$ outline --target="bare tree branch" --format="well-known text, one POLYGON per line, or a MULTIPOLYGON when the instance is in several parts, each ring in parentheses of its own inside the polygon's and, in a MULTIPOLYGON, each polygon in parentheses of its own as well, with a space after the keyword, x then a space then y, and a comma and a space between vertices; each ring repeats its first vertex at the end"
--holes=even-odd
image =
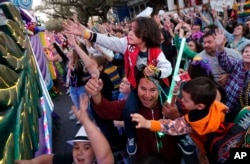
POLYGON ((60 15, 64 16, 61 18, 67 18, 71 17, 74 13, 78 13, 79 20, 84 21, 81 23, 85 23, 87 22, 89 17, 92 16, 100 16, 104 21, 108 20, 106 16, 113 3, 118 0, 43 0, 44 5, 38 7, 34 10, 45 13, 52 17, 60 15))

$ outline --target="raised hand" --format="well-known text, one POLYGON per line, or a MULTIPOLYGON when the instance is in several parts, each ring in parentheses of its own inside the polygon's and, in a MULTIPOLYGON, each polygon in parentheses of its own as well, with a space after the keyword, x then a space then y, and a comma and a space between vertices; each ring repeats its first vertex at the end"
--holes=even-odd
POLYGON ((216 30, 214 37, 215 37, 215 41, 217 46, 217 50, 220 52, 222 52, 224 49, 225 38, 224 31, 222 30, 216 30))
POLYGON ((165 102, 162 108, 162 114, 167 118, 172 119, 172 120, 177 118, 180 117, 180 114, 176 105, 175 104, 173 105, 166 102, 166 104, 165 102))
POLYGON ((227 5, 224 3, 222 3, 222 7, 223 11, 226 11, 228 9, 228 5, 227 5))
POLYGON ((74 34, 73 36, 73 34, 69 34, 68 37, 68 41, 69 45, 73 47, 78 45, 77 44, 74 34))
POLYGON ((220 75, 219 78, 218 82, 221 86, 225 86, 230 75, 230 74, 225 73, 225 74, 220 75))
POLYGON ((75 114, 78 120, 82 122, 83 122, 86 117, 88 117, 88 113, 87 113, 89 98, 87 94, 85 94, 81 96, 80 99, 80 109, 76 109, 78 108, 76 106, 72 106, 71 108, 75 114))
POLYGON ((74 22, 70 20, 66 20, 68 21, 63 22, 63 26, 64 30, 65 33, 72 34, 80 36, 84 34, 86 30, 86 27, 78 22, 74 22))
POLYGON ((70 45, 75 49, 77 53, 80 57, 84 63, 85 66, 88 72, 93 75, 94 73, 99 79, 100 71, 98 70, 98 66, 97 63, 86 54, 77 43, 76 36, 75 36, 71 34, 68 37, 69 45, 70 45))
POLYGON ((88 94, 92 96, 94 96, 98 94, 99 94, 103 87, 103 83, 101 79, 97 80, 99 79, 95 76, 97 75, 92 75, 92 76, 88 81, 85 86, 85 89, 88 94))
POLYGON ((80 22, 78 20, 78 18, 77 14, 74 14, 73 17, 74 22, 76 23, 80 22))
POLYGON ((150 66, 149 66, 145 67, 145 68, 143 72, 144 74, 145 75, 149 77, 153 77, 155 75, 155 71, 153 70, 152 70, 150 66))
POLYGON ((211 12, 214 19, 217 19, 218 17, 217 11, 214 9, 212 9, 211 12))

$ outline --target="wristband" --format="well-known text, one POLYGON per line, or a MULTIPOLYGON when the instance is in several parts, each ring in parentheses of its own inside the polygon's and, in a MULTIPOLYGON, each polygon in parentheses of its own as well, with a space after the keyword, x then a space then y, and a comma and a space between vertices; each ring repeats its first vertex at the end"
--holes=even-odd
POLYGON ((159 121, 151 120, 150 123, 151 121, 151 125, 150 130, 153 131, 160 131, 161 130, 161 126, 159 121))
POLYGON ((83 34, 83 38, 88 39, 90 39, 91 33, 87 30, 85 28, 85 32, 83 34))

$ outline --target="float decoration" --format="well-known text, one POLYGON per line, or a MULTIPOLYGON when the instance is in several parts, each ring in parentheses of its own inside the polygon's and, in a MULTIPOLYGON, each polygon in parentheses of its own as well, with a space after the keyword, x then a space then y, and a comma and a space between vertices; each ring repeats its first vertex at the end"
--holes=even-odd
POLYGON ((0 145, 0 163, 13 164, 15 160, 22 159, 29 159, 33 158, 34 154, 38 149, 39 145, 39 124, 38 120, 42 115, 42 108, 40 102, 40 98, 43 97, 43 92, 35 59, 29 41, 28 36, 24 34, 25 30, 24 25, 19 12, 18 12, 17 8, 10 3, 5 2, 0 4, 0 8, 6 19, 0 22, 0 78, 0 132, 1 136, 0 145))

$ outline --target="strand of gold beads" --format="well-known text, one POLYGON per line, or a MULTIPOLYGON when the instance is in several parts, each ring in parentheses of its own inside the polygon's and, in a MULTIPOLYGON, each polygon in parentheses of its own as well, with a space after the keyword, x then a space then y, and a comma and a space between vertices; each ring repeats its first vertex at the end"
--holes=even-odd
POLYGON ((250 82, 249 82, 247 87, 245 91, 245 96, 244 94, 245 98, 244 96, 245 100, 245 104, 244 105, 243 98, 243 87, 241 90, 239 97, 240 104, 242 108, 249 105, 248 102, 248 96, 249 98, 248 93, 250 93, 250 82))

